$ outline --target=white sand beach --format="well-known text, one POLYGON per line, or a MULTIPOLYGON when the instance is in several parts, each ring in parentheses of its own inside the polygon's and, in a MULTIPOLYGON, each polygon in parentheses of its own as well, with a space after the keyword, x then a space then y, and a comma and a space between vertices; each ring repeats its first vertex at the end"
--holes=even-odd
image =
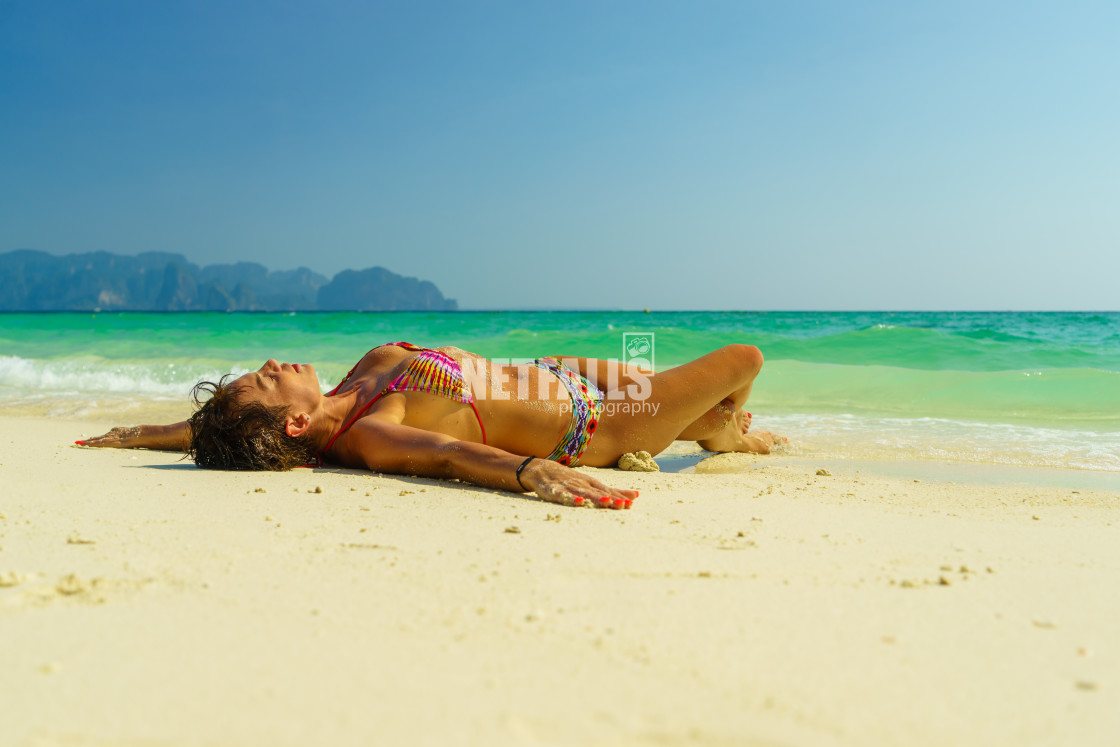
POLYGON ((603 480, 642 491, 630 512, 573 509, 454 483, 326 469, 275 474, 206 472, 168 453, 82 449, 71 444, 113 424, 3 416, 0 520, 0 745, 637 745, 1114 744, 1120 729, 1120 593, 1120 490, 1024 469, 953 481, 953 464, 930 477, 928 466, 883 477, 861 465, 778 457, 722 456, 694 474, 597 472, 603 480))

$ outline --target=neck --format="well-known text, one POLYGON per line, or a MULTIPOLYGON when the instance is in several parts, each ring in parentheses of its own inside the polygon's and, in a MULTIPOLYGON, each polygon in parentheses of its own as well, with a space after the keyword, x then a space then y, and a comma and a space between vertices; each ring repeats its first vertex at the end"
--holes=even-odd
POLYGON ((352 415, 357 405, 358 397, 358 392, 353 390, 331 397, 323 396, 320 402, 320 406, 313 420, 313 424, 309 435, 317 453, 323 451, 331 440, 342 428, 352 415))

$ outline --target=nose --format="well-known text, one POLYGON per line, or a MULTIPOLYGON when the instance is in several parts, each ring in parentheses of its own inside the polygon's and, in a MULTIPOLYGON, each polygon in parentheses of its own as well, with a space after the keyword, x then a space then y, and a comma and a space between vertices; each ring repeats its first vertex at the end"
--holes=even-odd
POLYGON ((273 370, 280 369, 280 364, 274 359, 268 359, 262 367, 262 370, 273 370))

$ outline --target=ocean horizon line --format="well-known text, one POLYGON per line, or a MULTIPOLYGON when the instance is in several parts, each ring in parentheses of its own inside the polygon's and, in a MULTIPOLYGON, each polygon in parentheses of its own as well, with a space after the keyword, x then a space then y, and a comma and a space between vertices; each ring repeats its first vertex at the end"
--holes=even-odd
POLYGON ((726 309, 638 308, 500 307, 481 307, 449 310, 395 309, 380 310, 310 309, 266 310, 220 310, 206 309, 184 310, 149 309, 54 309, 0 310, 0 315, 39 314, 43 315, 88 314, 217 315, 304 315, 357 314, 365 315, 390 314, 458 315, 476 313, 614 313, 657 314, 701 313, 724 314, 764 314, 777 313, 800 314, 1056 314, 1120 314, 1120 309, 944 309, 895 308, 812 309, 802 308, 726 309))

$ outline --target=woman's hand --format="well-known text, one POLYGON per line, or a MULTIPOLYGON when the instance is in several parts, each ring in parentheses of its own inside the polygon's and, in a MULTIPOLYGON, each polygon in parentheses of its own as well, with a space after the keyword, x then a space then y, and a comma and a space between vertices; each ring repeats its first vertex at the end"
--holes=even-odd
POLYGON ((142 448, 173 451, 185 451, 189 443, 189 430, 186 421, 169 425, 140 425, 115 427, 105 434, 74 442, 81 446, 108 448, 142 448))
POLYGON ((543 500, 569 506, 579 506, 600 508, 629 509, 638 495, 638 491, 612 488, 590 476, 552 461, 541 459, 533 459, 521 473, 521 481, 526 488, 534 492, 543 500))
POLYGON ((117 448, 136 448, 140 446, 141 434, 141 426, 123 426, 112 428, 108 433, 74 442, 79 445, 94 447, 117 448))

